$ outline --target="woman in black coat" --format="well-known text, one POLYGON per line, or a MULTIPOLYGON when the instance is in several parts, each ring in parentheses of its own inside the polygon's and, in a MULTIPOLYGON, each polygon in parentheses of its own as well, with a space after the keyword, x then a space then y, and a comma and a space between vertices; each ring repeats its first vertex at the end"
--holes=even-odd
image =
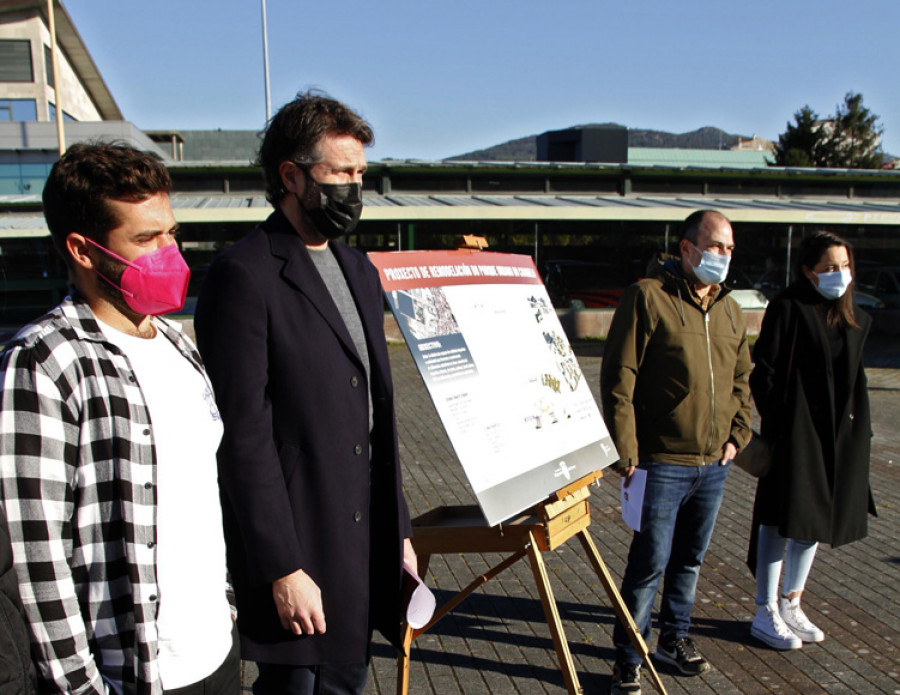
POLYGON ((820 541, 838 546, 867 536, 867 512, 875 513, 869 486, 871 424, 866 380, 862 360, 864 344, 872 319, 854 306, 852 298, 853 249, 842 237, 819 231, 801 242, 795 282, 769 304, 754 351, 755 366, 749 381, 761 419, 761 434, 773 448, 773 464, 770 473, 758 481, 748 562, 757 579, 757 611, 750 633, 776 649, 795 649, 824 639, 824 633, 806 617, 799 602, 820 541), (783 564, 785 569, 782 590, 777 592, 783 564))

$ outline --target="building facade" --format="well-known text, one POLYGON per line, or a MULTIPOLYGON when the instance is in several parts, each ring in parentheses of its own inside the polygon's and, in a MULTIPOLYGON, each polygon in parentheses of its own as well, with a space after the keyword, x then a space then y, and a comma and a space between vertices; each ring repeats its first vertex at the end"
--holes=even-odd
MULTIPOLYGON (((621 289, 644 275, 648 261, 660 252, 676 253, 679 222, 695 209, 717 208, 733 221, 738 246, 729 280, 733 286, 770 295, 788 283, 793 250, 806 233, 827 228, 853 241, 861 268, 900 268, 900 170, 793 169, 769 166, 769 151, 631 149, 618 129, 547 133, 544 150, 570 161, 533 162, 391 161, 371 162, 364 180, 365 207, 361 223, 347 241, 365 251, 452 249, 463 234, 485 236, 492 250, 532 255, 558 308, 600 308, 613 306, 621 289)), ((43 0, 0 0, 0 325, 11 329, 54 305, 66 292, 65 268, 53 249, 41 212, 40 193, 50 166, 57 156, 56 126, 50 120, 55 96, 46 5, 43 0)), ((213 257, 270 214, 260 171, 250 163, 255 134, 244 131, 162 131, 145 134, 124 119, 64 8, 57 0, 55 13, 60 53, 60 74, 67 143, 98 138, 124 141, 164 157, 174 180, 173 207, 181 227, 180 244, 192 271, 188 311, 213 257)), ((873 306, 879 302, 873 283, 873 306)))

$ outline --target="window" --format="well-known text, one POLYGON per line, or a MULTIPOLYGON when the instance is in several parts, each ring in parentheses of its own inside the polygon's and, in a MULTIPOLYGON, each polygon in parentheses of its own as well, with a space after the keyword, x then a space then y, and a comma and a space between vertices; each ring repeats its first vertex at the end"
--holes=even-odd
POLYGON ((55 77, 53 69, 52 53, 50 47, 44 45, 44 57, 46 80, 48 87, 55 88, 55 77))
POLYGON ((31 56, 30 40, 13 40, 5 39, 0 41, 0 82, 34 82, 34 75, 31 56))
POLYGON ((48 176, 52 163, 30 163, 12 162, 0 164, 0 194, 40 194, 48 176))
POLYGON ((40 194, 49 175, 51 164, 43 163, 20 163, 21 179, 21 192, 27 194, 40 194))
POLYGON ((11 194, 22 194, 21 174, 19 165, 14 163, 4 163, 0 165, 0 194, 6 195, 11 194))
MULTIPOLYGON (((52 102, 48 102, 49 120, 52 121, 56 121, 56 107, 52 102)), ((63 120, 67 122, 73 122, 78 121, 67 112, 63 111, 63 120)))
POLYGON ((7 121, 37 121, 36 101, 33 99, 0 99, 0 122, 7 121))

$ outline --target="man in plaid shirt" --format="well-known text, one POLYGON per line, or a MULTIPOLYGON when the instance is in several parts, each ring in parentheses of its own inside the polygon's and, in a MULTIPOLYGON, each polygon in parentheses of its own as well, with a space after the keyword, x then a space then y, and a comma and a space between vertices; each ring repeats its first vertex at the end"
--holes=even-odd
POLYGON ((16 334, 0 359, 0 496, 7 513, 14 558, 42 691, 80 693, 238 693, 240 660, 227 595, 225 556, 215 458, 223 427, 197 349, 174 323, 157 315, 181 309, 190 275, 175 242, 177 227, 169 202, 170 177, 158 157, 119 145, 74 145, 52 168, 43 193, 44 213, 54 242, 67 264, 73 292, 57 308, 16 334))

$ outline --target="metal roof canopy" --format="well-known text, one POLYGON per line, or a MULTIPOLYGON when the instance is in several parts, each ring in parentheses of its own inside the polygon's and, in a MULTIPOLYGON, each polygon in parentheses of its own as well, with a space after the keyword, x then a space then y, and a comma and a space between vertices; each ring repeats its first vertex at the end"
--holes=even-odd
MULTIPOLYGON (((706 208, 722 210, 734 223, 747 223, 861 225, 900 225, 900 201, 798 200, 759 197, 755 198, 671 196, 633 196, 629 197, 558 195, 396 195, 382 196, 366 192, 362 220, 407 222, 426 221, 641 221, 680 222, 688 210, 706 208)), ((261 195, 174 193, 171 198, 175 218, 181 223, 250 223, 262 221, 271 213, 272 208, 261 195)), ((40 212, 0 212, 0 238, 49 234, 40 212)), ((33 203, 36 196, 4 196, 0 204, 33 203)))
MULTIPOLYGON (((594 173, 605 170, 612 172, 618 171, 660 173, 719 173, 744 177, 757 175, 769 178, 801 177, 808 180, 838 178, 845 178, 858 181, 875 178, 900 179, 900 169, 862 169, 770 166, 761 165, 756 167, 738 166, 729 166, 718 161, 713 157, 707 162, 695 162, 691 164, 664 162, 609 163, 599 162, 543 162, 539 161, 433 160, 400 159, 375 160, 368 162, 367 174, 398 172, 410 173, 431 172, 457 173, 465 170, 504 173, 550 173, 554 172, 571 173, 594 173)), ((198 162, 184 162, 182 166, 198 165, 198 162)), ((214 167, 216 163, 202 163, 214 167)))

